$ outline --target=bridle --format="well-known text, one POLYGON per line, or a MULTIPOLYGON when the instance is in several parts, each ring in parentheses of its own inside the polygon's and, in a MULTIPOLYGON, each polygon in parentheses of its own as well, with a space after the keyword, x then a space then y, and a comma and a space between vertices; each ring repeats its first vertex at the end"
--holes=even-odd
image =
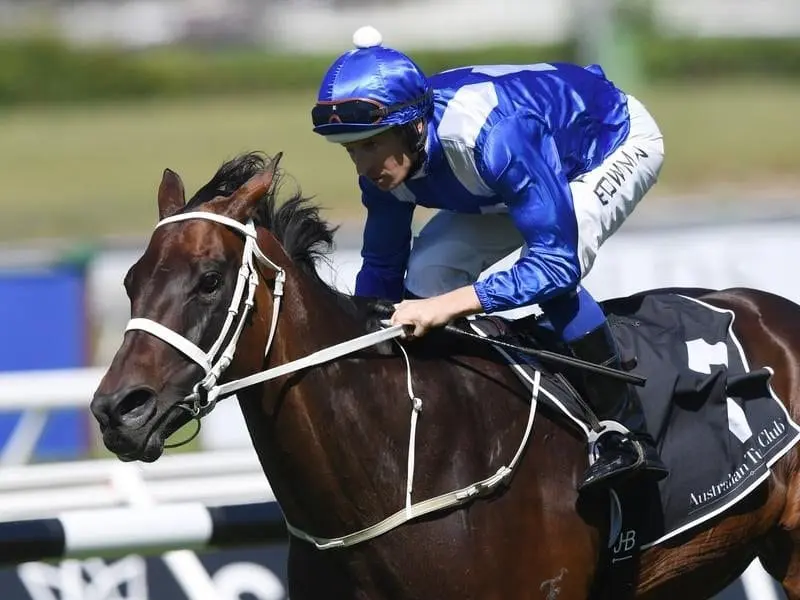
POLYGON ((235 219, 205 211, 196 211, 173 215, 158 222, 155 229, 168 224, 194 219, 208 220, 221 224, 242 234, 245 240, 238 276, 226 319, 216 340, 207 352, 182 335, 156 321, 143 317, 131 318, 124 331, 141 330, 160 339, 176 349, 202 368, 205 373, 204 378, 194 385, 192 392, 177 404, 198 419, 209 413, 214 407, 217 401, 247 387, 346 355, 356 351, 402 335, 402 326, 389 327, 324 349, 302 358, 241 379, 219 384, 220 379, 233 360, 248 315, 253 308, 260 279, 257 263, 274 270, 273 307, 269 332, 263 355, 268 356, 275 338, 286 276, 285 270, 264 254, 258 245, 256 225, 252 219, 243 224, 235 219), (231 336, 226 346, 224 341, 231 336))
POLYGON ((205 373, 204 378, 194 385, 192 393, 181 401, 193 417, 200 417, 211 411, 219 396, 218 381, 233 359, 240 336, 255 301, 255 293, 259 283, 259 275, 254 260, 276 272, 273 294, 274 302, 268 339, 264 352, 265 357, 269 352, 276 331, 286 274, 284 270, 264 254, 257 245, 257 232, 252 219, 244 224, 231 218, 213 213, 198 211, 173 215, 162 220, 156 225, 156 229, 167 224, 194 219, 204 219, 222 224, 243 234, 245 240, 242 259, 231 303, 227 311, 227 317, 216 340, 207 352, 182 335, 155 321, 147 318, 133 318, 128 322, 125 331, 138 330, 144 331, 162 340, 175 348, 201 367, 205 373), (235 328, 224 350, 223 346, 233 327, 235 328), (243 296, 244 305, 239 316, 243 296))

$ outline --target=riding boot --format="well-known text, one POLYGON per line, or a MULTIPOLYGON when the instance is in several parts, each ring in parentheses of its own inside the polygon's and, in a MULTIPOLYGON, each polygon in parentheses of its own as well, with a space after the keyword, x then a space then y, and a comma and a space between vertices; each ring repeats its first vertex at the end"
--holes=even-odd
MULTIPOLYGON (((630 385, 618 379, 595 373, 583 372, 583 392, 600 420, 618 422, 630 432, 626 434, 611 430, 601 433, 596 443, 597 459, 586 471, 578 487, 579 491, 609 487, 629 477, 640 475, 654 481, 660 480, 668 475, 668 470, 662 461, 651 435, 647 432, 645 418, 639 396, 630 385)), ((576 358, 617 369, 622 369, 618 349, 609 325, 605 323, 584 336, 568 344, 571 352, 576 358)))

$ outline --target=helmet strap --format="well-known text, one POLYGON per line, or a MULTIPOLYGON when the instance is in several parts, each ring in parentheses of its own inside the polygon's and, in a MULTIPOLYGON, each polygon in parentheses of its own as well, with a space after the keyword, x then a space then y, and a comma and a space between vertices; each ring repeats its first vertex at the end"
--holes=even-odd
POLYGON ((413 155, 413 162, 407 178, 411 178, 418 173, 427 160, 426 144, 427 134, 427 121, 423 118, 412 121, 403 126, 401 132, 408 147, 411 151, 413 155), (421 128, 418 127, 421 123, 421 128))

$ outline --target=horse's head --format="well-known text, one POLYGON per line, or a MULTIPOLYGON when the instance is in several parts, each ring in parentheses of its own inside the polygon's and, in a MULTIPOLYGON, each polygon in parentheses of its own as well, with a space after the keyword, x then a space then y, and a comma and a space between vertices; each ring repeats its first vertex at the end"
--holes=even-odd
POLYGON ((142 257, 131 267, 124 281, 131 304, 131 318, 122 342, 91 403, 91 409, 100 426, 105 445, 122 459, 152 461, 161 456, 166 438, 194 417, 202 415, 214 401, 208 394, 226 370, 232 375, 258 370, 263 363, 267 338, 274 334, 275 320, 271 318, 282 287, 284 271, 275 261, 287 264, 287 257, 276 238, 264 231, 257 244, 255 223, 266 202, 274 203, 272 187, 280 155, 267 164, 258 155, 250 154, 225 164, 215 177, 186 204, 183 185, 177 173, 165 170, 158 192, 159 222, 142 257))

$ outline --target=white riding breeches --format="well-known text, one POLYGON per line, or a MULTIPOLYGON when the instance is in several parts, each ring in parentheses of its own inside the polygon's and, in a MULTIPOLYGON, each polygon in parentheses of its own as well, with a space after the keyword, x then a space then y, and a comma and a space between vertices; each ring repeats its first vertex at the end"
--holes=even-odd
MULTIPOLYGON (((583 276, 587 276, 593 265, 599 248, 622 224, 657 180, 664 156, 663 137, 655 121, 643 105, 632 96, 628 96, 630 129, 628 137, 601 165, 570 183, 578 230, 578 254, 583 276)), ((405 283, 407 289, 417 296, 428 297, 444 293, 472 283, 490 273, 511 267, 526 251, 523 238, 507 213, 469 214, 439 211, 428 221, 414 241, 409 259, 405 283)))

